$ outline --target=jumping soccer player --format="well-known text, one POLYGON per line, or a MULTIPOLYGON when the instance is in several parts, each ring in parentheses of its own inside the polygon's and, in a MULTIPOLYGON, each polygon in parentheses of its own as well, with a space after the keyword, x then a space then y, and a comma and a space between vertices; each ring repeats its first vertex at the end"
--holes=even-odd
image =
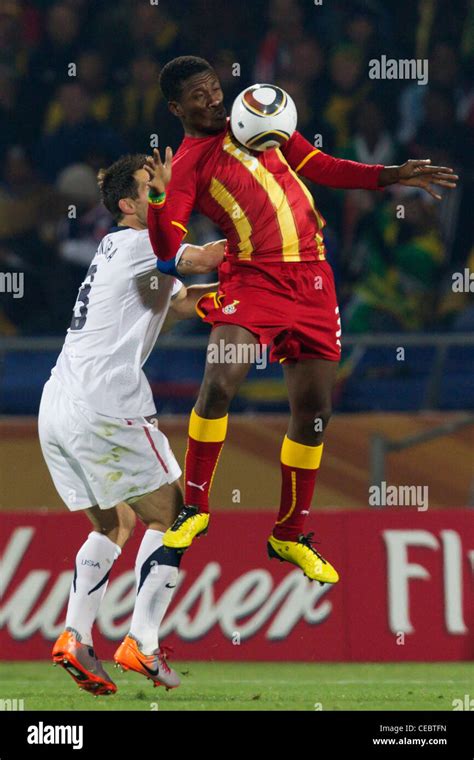
MULTIPOLYGON (((259 344, 271 346, 270 360, 282 362, 292 416, 281 450, 281 499, 279 513, 267 546, 269 555, 298 565, 310 579, 331 583, 339 581, 337 571, 312 547, 312 533, 304 535, 303 524, 310 507, 323 449, 323 434, 331 413, 331 396, 341 351, 341 328, 332 271, 326 260, 323 234, 324 220, 316 209, 311 194, 298 175, 328 187, 378 189, 396 183, 419 187, 440 199, 431 184, 454 188, 457 178, 449 168, 429 166, 429 161, 409 161, 400 166, 367 165, 332 157, 316 149, 297 132, 281 148, 256 153, 239 144, 230 132, 220 81, 208 61, 190 55, 171 60, 161 71, 160 85, 172 113, 181 120, 185 135, 173 161, 170 148, 163 165, 157 150, 149 167, 152 191, 148 214, 149 235, 162 271, 174 273, 174 255, 183 238, 192 208, 196 208, 222 229, 227 238, 226 259, 219 269, 219 293, 201 299, 197 307, 205 320, 213 326, 209 343, 220 345, 259 344)), ((185 506, 163 540, 165 546, 186 549, 195 537, 206 531, 209 521, 209 491, 226 434, 229 405, 249 371, 249 364, 219 364, 208 360, 196 405, 191 414, 185 466, 185 506)))
MULTIPOLYGON (((131 669, 168 688, 179 686, 179 677, 166 663, 166 651, 159 646, 158 630, 173 595, 181 554, 163 546, 162 537, 182 509, 181 472, 165 436, 156 425, 156 412, 151 389, 142 368, 164 324, 170 305, 175 319, 195 316, 195 302, 210 286, 194 286, 187 290, 176 279, 158 273, 147 229, 148 174, 143 168, 146 155, 125 156, 99 175, 102 200, 118 224, 102 240, 79 292, 71 323, 61 354, 44 388, 39 413, 39 434, 43 454, 58 493, 71 511, 84 510, 94 526, 76 556, 74 576, 70 592, 65 629, 53 646, 53 661, 62 665, 82 688, 96 695, 115 693, 117 689, 93 650, 92 628, 106 589, 111 569, 132 532, 138 515, 146 527, 135 563, 137 590, 130 632, 115 653, 115 662, 124 669, 131 669)), ((178 254, 184 271, 199 272, 213 271, 224 255, 223 241, 203 247, 181 247, 178 254)))

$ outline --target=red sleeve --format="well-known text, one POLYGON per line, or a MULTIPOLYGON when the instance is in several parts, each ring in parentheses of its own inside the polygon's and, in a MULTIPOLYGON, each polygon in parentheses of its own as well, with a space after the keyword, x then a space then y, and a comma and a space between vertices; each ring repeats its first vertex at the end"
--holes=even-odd
POLYGON ((378 179, 383 165, 370 165, 342 159, 335 158, 317 149, 298 132, 296 131, 281 150, 291 168, 300 175, 318 184, 335 188, 379 190, 378 179))
POLYGON ((149 203, 147 217, 149 237, 155 254, 161 261, 167 261, 174 258, 187 232, 187 225, 195 203, 196 191, 196 166, 191 164, 188 158, 189 154, 184 153, 180 157, 178 153, 173 162, 172 178, 168 187, 164 204, 156 205, 149 203))

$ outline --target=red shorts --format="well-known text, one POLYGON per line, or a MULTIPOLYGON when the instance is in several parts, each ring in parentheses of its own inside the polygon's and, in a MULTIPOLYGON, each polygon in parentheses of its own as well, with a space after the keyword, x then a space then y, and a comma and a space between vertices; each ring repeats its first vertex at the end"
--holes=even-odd
POLYGON ((271 346, 270 360, 284 362, 319 358, 339 362, 341 351, 341 327, 332 269, 326 260, 312 262, 251 264, 224 262, 219 269, 219 290, 217 295, 204 295, 198 302, 196 310, 204 320, 212 325, 231 324, 242 326, 257 336, 261 344, 271 346))

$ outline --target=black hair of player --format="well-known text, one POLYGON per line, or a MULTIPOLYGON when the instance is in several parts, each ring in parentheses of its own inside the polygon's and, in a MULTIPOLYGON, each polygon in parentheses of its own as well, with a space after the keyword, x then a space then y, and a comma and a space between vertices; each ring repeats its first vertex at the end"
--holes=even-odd
POLYGON ((160 75, 160 88, 165 98, 168 102, 173 101, 179 101, 182 93, 182 87, 184 82, 191 77, 200 73, 207 71, 214 73, 214 69, 205 59, 195 56, 180 56, 168 62, 163 68, 160 75))
POLYGON ((126 198, 130 198, 134 199, 138 198, 138 187, 136 179, 134 176, 135 172, 143 168, 147 158, 146 154, 131 154, 123 156, 106 169, 102 169, 98 172, 97 179, 100 191, 101 199, 104 205, 111 214, 115 223, 119 222, 123 215, 119 207, 119 200, 126 198))

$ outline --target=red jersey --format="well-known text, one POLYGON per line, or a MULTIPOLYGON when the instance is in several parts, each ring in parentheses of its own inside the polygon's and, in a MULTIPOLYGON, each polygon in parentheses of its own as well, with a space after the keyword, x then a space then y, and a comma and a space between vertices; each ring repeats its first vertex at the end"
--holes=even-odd
POLYGON ((322 260, 325 256, 322 230, 326 222, 316 208, 310 192, 298 174, 320 184, 338 188, 354 188, 377 189, 381 165, 369 165, 333 158, 314 147, 297 131, 283 147, 262 152, 249 151, 237 142, 228 127, 214 136, 201 138, 185 137, 173 160, 172 178, 167 190, 165 203, 160 206, 148 205, 148 229, 153 248, 159 260, 166 261, 174 257, 186 234, 188 221, 194 208, 209 218, 221 229, 228 241, 226 258, 242 262, 292 262, 322 260))

